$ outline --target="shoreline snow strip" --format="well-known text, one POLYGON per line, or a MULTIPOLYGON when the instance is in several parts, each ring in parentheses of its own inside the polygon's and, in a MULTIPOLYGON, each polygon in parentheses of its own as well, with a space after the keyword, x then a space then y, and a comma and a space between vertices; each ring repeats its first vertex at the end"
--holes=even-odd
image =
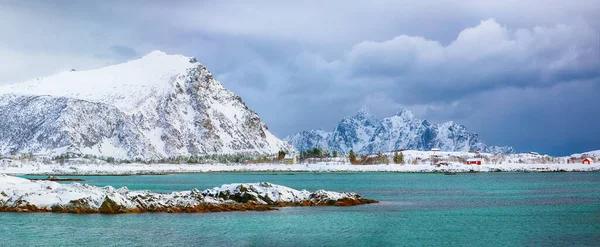
POLYGON ((399 165, 394 164, 386 165, 354 165, 331 162, 331 163, 324 162, 312 164, 285 165, 281 164, 259 164, 255 165, 233 164, 215 164, 211 165, 189 164, 73 164, 66 165, 52 164, 46 164, 39 162, 20 162, 0 163, 0 173, 16 175, 73 176, 116 176, 139 175, 158 175, 192 173, 227 172, 383 172, 406 173, 435 173, 454 172, 458 173, 481 172, 600 172, 600 163, 586 164, 520 164, 516 163, 492 165, 494 164, 480 165, 451 164, 439 167, 428 164, 411 165, 413 164, 399 165))

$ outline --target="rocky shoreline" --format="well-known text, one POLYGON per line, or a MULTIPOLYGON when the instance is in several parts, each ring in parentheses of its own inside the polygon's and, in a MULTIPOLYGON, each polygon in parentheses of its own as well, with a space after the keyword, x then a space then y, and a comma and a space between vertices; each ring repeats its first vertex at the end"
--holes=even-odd
POLYGON ((63 178, 55 176, 50 175, 46 177, 48 178, 28 178, 29 180, 34 181, 47 181, 64 182, 79 182, 84 181, 83 179, 75 178, 63 178))
POLYGON ((343 193, 320 190, 313 192, 292 189, 287 187, 268 183, 238 184, 230 184, 202 191, 196 189, 189 191, 173 192, 169 194, 155 193, 148 191, 133 191, 124 187, 116 189, 111 186, 99 187, 76 183, 68 184, 63 184, 47 181, 34 181, 0 174, 0 212, 43 212, 89 214, 106 214, 139 213, 149 212, 182 213, 226 212, 235 211, 263 211, 276 210, 281 207, 300 206, 353 206, 374 203, 378 201, 361 198, 357 193, 343 193))

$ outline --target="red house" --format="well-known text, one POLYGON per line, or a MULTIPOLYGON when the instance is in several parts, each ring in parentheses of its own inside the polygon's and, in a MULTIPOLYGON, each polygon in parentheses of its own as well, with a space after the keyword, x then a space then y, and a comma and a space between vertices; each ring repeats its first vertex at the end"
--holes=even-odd
POLYGON ((472 159, 468 159, 467 162, 468 165, 481 165, 483 161, 481 158, 470 158, 472 159))
POLYGON ((590 164, 591 164, 592 160, 591 158, 584 158, 582 162, 582 164, 587 164, 585 163, 590 164))

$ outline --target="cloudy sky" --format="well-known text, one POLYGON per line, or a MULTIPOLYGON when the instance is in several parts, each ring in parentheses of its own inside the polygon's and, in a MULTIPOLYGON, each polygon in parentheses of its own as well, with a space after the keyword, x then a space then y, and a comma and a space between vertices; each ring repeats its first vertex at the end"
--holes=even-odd
POLYGON ((294 1, 36 1, 0 0, 0 84, 49 75, 72 68, 84 70, 135 59, 153 50, 194 56, 208 67, 223 85, 241 96, 248 105, 257 112, 275 134, 281 137, 312 128, 331 130, 342 117, 354 114, 363 105, 369 106, 374 114, 381 117, 388 116, 403 108, 413 111, 416 116, 433 121, 457 121, 478 134, 490 145, 511 145, 519 151, 536 151, 557 155, 600 149, 600 23, 597 16, 600 11, 600 0, 459 1, 318 1, 314 0, 294 1))

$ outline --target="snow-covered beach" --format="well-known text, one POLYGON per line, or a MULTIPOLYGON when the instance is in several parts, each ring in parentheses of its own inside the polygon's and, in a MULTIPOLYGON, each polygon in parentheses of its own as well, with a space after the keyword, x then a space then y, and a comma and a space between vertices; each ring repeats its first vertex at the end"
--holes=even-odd
POLYGON ((154 174, 194 173, 217 172, 416 172, 430 173, 441 172, 556 172, 562 171, 567 172, 595 172, 600 171, 600 163, 586 164, 526 164, 476 165, 454 164, 439 167, 428 164, 414 165, 410 164, 400 165, 393 164, 369 165, 359 165, 343 164, 335 162, 324 162, 312 164, 298 164, 294 165, 274 164, 212 164, 208 165, 192 164, 84 164, 73 165, 46 164, 34 162, 11 162, 10 164, 4 163, 0 164, 0 173, 9 174, 50 175, 131 175, 154 174))
POLYGON ((441 152, 408 150, 403 152, 404 164, 393 164, 392 159, 393 153, 384 154, 390 159, 385 164, 357 165, 350 164, 347 157, 316 159, 309 159, 299 163, 290 165, 281 162, 252 164, 232 163, 191 164, 185 163, 177 164, 155 163, 151 164, 139 163, 127 163, 115 164, 96 159, 74 158, 61 161, 52 160, 0 159, 0 174, 39 175, 132 175, 155 174, 195 173, 218 172, 396 172, 419 173, 459 172, 600 172, 599 151, 594 151, 562 157, 554 157, 532 153, 524 153, 504 155, 500 154, 460 152, 441 152), (463 161, 480 156, 483 162, 481 165, 468 165, 463 161), (593 161, 589 164, 581 162, 582 157, 589 157, 593 161))

